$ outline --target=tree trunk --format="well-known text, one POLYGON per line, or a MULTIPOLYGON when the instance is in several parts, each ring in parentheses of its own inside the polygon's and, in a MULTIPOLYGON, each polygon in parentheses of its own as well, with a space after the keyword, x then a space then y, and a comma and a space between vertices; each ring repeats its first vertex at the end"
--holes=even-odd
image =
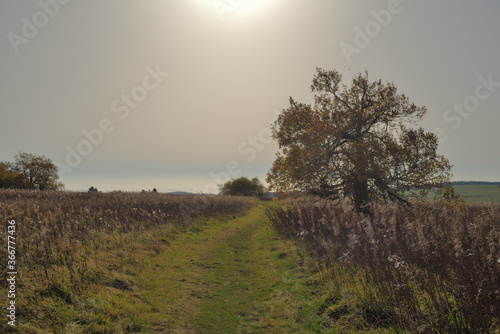
POLYGON ((356 211, 359 213, 369 214, 369 209, 367 205, 368 203, 368 183, 366 179, 361 179, 363 180, 355 180, 353 186, 353 198, 356 211))

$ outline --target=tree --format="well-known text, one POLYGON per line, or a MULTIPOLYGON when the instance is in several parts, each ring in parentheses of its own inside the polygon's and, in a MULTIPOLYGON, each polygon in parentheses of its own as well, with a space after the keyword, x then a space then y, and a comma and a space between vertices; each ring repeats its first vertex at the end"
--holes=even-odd
POLYGON ((98 189, 92 186, 88 189, 88 193, 95 193, 93 192, 97 193, 98 191, 98 189))
POLYGON ((426 108, 410 103, 407 96, 398 94, 394 83, 384 83, 380 80, 369 83, 367 72, 354 76, 351 87, 341 84, 342 77, 336 70, 328 71, 318 68, 311 87, 316 96, 314 105, 296 102, 290 96, 290 106, 282 112, 272 127, 273 138, 277 140, 280 150, 267 178, 270 187, 280 194, 291 192, 305 192, 335 201, 344 196, 353 200, 357 212, 369 212, 368 204, 371 200, 382 198, 408 204, 406 192, 413 189, 416 197, 425 196, 428 191, 437 184, 443 190, 449 183, 451 165, 448 160, 437 154, 438 139, 436 135, 414 127, 426 113, 426 108))
POLYGON ((0 188, 25 188, 24 179, 21 174, 12 170, 12 164, 8 162, 0 162, 0 188))
POLYGON ((39 156, 22 152, 20 152, 14 156, 15 161, 12 165, 12 171, 19 174, 22 178, 23 188, 27 189, 48 190, 58 190, 63 188, 63 184, 59 181, 58 168, 52 161, 52 160, 43 156, 39 156))
POLYGON ((220 190, 220 194, 224 195, 233 196, 261 196, 266 195, 267 191, 265 187, 258 178, 249 179, 246 177, 242 177, 228 181, 223 185, 219 186, 220 190))

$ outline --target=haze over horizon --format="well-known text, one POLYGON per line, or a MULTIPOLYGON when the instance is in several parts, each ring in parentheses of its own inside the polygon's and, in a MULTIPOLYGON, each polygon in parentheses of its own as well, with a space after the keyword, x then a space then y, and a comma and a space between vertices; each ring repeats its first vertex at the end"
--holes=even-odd
POLYGON ((370 78, 392 82, 418 106, 426 106, 428 111, 421 125, 441 138, 440 151, 453 165, 454 180, 500 181, 500 83, 499 2, 492 0, 472 2, 463 0, 432 2, 404 0, 373 1, 267 0, 154 0, 143 2, 128 0, 93 1, 41 0, 32 2, 5 1, 0 4, 0 161, 10 161, 19 150, 49 157, 61 166, 62 178, 67 190, 86 190, 92 185, 103 191, 154 189, 161 191, 215 192, 217 184, 225 181, 226 177, 257 176, 263 179, 271 166, 278 148, 269 136, 269 126, 278 113, 288 106, 289 96, 300 102, 314 102, 310 87, 316 67, 339 70, 348 84, 354 74, 368 70, 370 78))

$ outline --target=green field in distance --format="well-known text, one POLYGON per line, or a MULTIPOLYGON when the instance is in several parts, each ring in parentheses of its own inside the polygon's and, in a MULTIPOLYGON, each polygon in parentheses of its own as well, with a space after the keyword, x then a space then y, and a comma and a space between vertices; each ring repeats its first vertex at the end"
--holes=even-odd
POLYGON ((490 184, 484 184, 482 185, 454 185, 453 187, 456 193, 463 196, 465 201, 468 203, 480 203, 487 202, 500 203, 500 188, 498 185, 490 184))

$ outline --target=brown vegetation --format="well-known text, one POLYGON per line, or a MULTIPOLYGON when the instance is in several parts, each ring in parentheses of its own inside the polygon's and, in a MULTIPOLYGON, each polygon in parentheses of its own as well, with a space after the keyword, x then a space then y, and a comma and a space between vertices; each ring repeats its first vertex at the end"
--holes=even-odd
MULTIPOLYGON (((293 240, 303 256, 310 256, 329 269, 330 279, 345 290, 345 282, 358 282, 357 295, 363 302, 364 315, 376 326, 388 326, 404 331, 428 333, 486 333, 500 331, 500 206, 488 204, 468 205, 424 202, 406 209, 393 204, 374 204, 371 216, 360 215, 350 204, 335 205, 304 200, 296 200, 285 206, 272 210, 268 214, 272 224, 281 235, 293 240)), ((334 312, 326 316, 330 322, 339 321, 339 316, 334 312)), ((340 291, 338 296, 331 296, 332 304, 342 298, 340 291)))
MULTIPOLYGON (((17 315, 25 320, 38 318, 41 301, 55 296, 64 305, 74 305, 79 295, 86 293, 91 285, 106 280, 108 285, 127 290, 127 283, 115 280, 104 276, 111 270, 104 256, 111 256, 113 250, 121 249, 128 258, 134 257, 130 244, 141 239, 148 251, 154 251, 156 246, 147 238, 148 230, 156 231, 163 226, 172 226, 161 230, 170 234, 159 241, 168 246, 170 236, 175 239, 175 234, 190 229, 196 229, 209 220, 229 218, 243 213, 256 202, 252 198, 193 195, 175 195, 152 193, 95 193, 22 191, 18 190, 0 190, 0 221, 4 222, 4 227, 0 231, 0 237, 5 240, 7 231, 7 221, 16 220, 15 242, 16 252, 17 290, 21 292, 17 298, 17 315)), ((7 260, 7 247, 0 247, 0 257, 7 260)), ((6 280, 1 280, 0 290, 4 290, 7 284, 6 280)), ((3 272, 4 278, 7 271, 4 266, 3 272)), ((55 323, 65 320, 53 319, 55 323)), ((44 317, 51 317, 44 311, 44 317)), ((122 262, 130 261, 122 258, 122 262)))

